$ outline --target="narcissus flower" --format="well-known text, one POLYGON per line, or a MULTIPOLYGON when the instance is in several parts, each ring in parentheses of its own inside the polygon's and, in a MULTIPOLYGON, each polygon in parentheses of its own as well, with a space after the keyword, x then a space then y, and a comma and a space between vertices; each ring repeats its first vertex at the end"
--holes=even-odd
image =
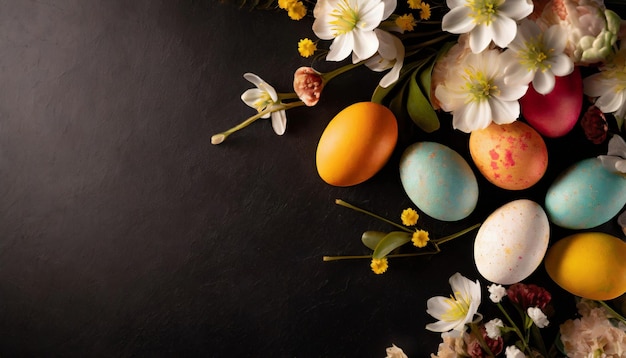
POLYGON ((426 329, 436 332, 446 332, 452 330, 463 331, 466 324, 472 321, 477 311, 481 301, 481 289, 479 281, 473 282, 463 276, 459 273, 455 273, 449 280, 454 296, 448 297, 439 296, 430 298, 427 302, 427 313, 440 321, 426 325, 426 329))
POLYGON ((318 38, 333 41, 326 59, 330 61, 342 61, 352 53, 352 62, 356 63, 374 55, 379 48, 379 41, 374 31, 382 21, 390 16, 396 7, 396 0, 318 0, 313 11, 315 19, 312 28, 318 38))
POLYGON ((505 82, 503 72, 505 64, 502 59, 499 50, 485 50, 478 54, 471 53, 465 57, 464 61, 449 69, 443 82, 436 87, 435 95, 440 103, 441 108, 453 114, 453 127, 467 133, 488 127, 492 122, 499 124, 506 124, 514 122, 520 115, 520 105, 518 101, 526 92, 528 88, 528 84, 521 81, 515 84, 512 77, 510 81, 505 82))
POLYGON ((479 53, 486 49, 492 41, 501 48, 506 48, 514 38, 517 31, 516 21, 524 18, 533 12, 533 1, 523 0, 447 0, 447 4, 450 10, 442 19, 442 30, 457 34, 469 33, 470 48, 475 53, 479 53))
POLYGON ((544 32, 535 22, 528 20, 523 20, 518 28, 517 35, 505 52, 509 63, 505 69, 506 74, 505 82, 509 82, 511 78, 515 81, 532 82, 534 90, 543 95, 550 93, 555 85, 555 76, 566 76, 574 71, 574 65, 572 61, 564 52, 567 36, 559 26, 553 25, 544 32))

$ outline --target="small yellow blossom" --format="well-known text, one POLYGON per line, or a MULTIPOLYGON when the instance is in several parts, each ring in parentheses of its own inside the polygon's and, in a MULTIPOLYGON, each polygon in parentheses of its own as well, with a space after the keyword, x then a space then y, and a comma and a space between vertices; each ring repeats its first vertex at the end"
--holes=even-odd
POLYGON ((413 31, 415 26, 417 23, 413 15, 409 13, 401 16, 397 17, 394 23, 404 31, 413 31))
POLYGON ((289 17, 294 20, 299 20, 303 18, 306 14, 307 13, 307 9, 305 5, 301 1, 297 1, 290 5, 292 6, 287 8, 288 14, 289 17))
POLYGON ((417 230, 413 233, 412 240, 412 241, 415 247, 421 248, 425 247, 430 239, 429 240, 429 235, 427 231, 421 230, 417 230))
POLYGON ((419 9, 421 5, 421 0, 407 0, 407 2, 409 6, 410 9, 419 9))
POLYGON ((372 270, 375 274, 382 274, 387 271, 388 265, 388 261, 386 257, 381 258, 383 259, 377 259, 373 258, 370 266, 372 270))
POLYGON ((431 9, 429 4, 425 3, 421 3, 420 6, 420 19, 424 20, 428 20, 431 16, 431 9))
POLYGON ((307 58, 313 55, 314 53, 317 49, 316 45, 313 41, 308 38, 303 38, 305 39, 301 39, 298 43, 298 51, 301 56, 307 58))
POLYGON ((419 214, 415 210, 411 208, 404 209, 401 215, 401 218, 403 225, 408 226, 412 226, 416 224, 419 218, 419 214))
POLYGON ((278 6, 282 9, 288 10, 297 0, 278 0, 278 6))

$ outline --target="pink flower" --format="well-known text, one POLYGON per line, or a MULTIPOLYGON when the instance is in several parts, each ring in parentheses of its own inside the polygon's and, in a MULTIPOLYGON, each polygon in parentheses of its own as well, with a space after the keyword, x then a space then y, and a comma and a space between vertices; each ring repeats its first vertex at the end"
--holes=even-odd
POLYGON ((514 303, 518 304, 525 311, 530 307, 537 307, 543 310, 551 300, 551 294, 543 288, 533 284, 527 284, 517 283, 510 286, 507 291, 508 298, 514 303))
POLYGON ((294 91, 300 99, 304 102, 306 106, 315 106, 319 100, 325 84, 322 74, 310 67, 301 67, 294 73, 294 84, 293 82, 294 91))

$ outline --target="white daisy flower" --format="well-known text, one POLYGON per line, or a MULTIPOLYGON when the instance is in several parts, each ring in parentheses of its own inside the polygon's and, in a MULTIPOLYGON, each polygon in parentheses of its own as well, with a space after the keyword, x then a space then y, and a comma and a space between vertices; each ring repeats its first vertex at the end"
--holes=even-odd
POLYGON ((518 29, 516 38, 509 44, 505 54, 510 60, 505 69, 505 82, 513 81, 531 82, 537 92, 544 95, 549 93, 553 90, 555 83, 555 76, 566 76, 574 71, 574 63, 564 52, 567 41, 567 34, 557 25, 550 26, 545 32, 534 22, 529 20, 522 20, 518 29))
POLYGON ((456 273, 448 279, 455 297, 445 297, 439 296, 430 298, 427 302, 427 313, 440 321, 426 325, 426 329, 436 332, 446 332, 452 330, 463 331, 467 323, 471 322, 477 312, 479 306, 481 301, 481 289, 479 281, 473 282, 459 273, 456 273))
POLYGON ((395 9, 398 0, 318 0, 313 11, 315 19, 312 28, 317 37, 324 40, 333 40, 326 59, 330 61, 342 61, 352 53, 352 62, 356 63, 374 55, 379 48, 379 41, 374 31, 384 19, 388 18, 395 9))
POLYGON ((590 75, 583 80, 584 92, 586 95, 597 98, 594 104, 604 113, 612 113, 618 118, 622 120, 626 117, 626 46, 621 45, 622 48, 613 56, 609 58, 607 63, 600 67, 600 72, 590 75))
POLYGON ((474 53, 478 53, 486 49, 492 41, 501 48, 506 48, 514 38, 517 31, 516 21, 526 17, 533 12, 533 2, 529 0, 447 0, 447 5, 451 10, 442 18, 442 30, 457 34, 469 33, 470 47, 474 53))
POLYGON ((499 124, 506 124, 514 122, 519 117, 520 111, 519 99, 525 94, 528 88, 528 83, 505 83, 503 71, 505 64, 499 51, 494 49, 484 51, 478 54, 471 53, 456 67, 450 69, 443 83, 436 86, 435 95, 440 102, 441 108, 453 114, 453 127, 467 133, 488 127, 492 122, 499 124))

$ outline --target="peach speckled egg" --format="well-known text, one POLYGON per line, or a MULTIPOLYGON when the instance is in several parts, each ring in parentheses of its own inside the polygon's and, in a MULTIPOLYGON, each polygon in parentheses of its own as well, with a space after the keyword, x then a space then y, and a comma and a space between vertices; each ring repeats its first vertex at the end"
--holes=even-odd
POLYGON ((470 134, 469 147, 471 156, 478 169, 485 178, 498 187, 509 190, 521 190, 529 188, 538 182, 544 176, 548 163, 548 152, 543 138, 531 126, 519 121, 513 123, 500 125, 493 123, 485 129, 474 131, 470 134))

